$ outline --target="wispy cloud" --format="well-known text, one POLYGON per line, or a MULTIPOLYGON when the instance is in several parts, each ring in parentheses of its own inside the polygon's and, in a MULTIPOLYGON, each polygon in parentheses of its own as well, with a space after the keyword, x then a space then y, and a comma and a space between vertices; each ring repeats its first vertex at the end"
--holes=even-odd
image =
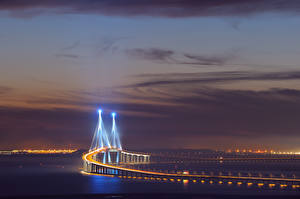
MULTIPOLYGON (((300 113, 300 91, 293 89, 272 89, 260 91, 219 89, 209 88, 196 88, 186 91, 183 86, 180 97, 175 93, 173 97, 165 99, 165 103, 178 104, 174 106, 152 103, 137 103, 133 100, 125 102, 102 102, 100 106, 105 108, 105 114, 110 110, 117 110, 120 114, 119 124, 122 129, 123 141, 127 147, 153 147, 152 143, 161 147, 187 147, 191 148, 214 147, 219 144, 218 140, 225 137, 229 139, 228 146, 232 146, 241 139, 254 144, 263 144, 265 137, 269 139, 273 148, 277 146, 272 142, 274 137, 285 135, 281 142, 291 137, 297 137, 300 127, 299 121, 300 113), (207 138, 213 138, 215 142, 209 143, 205 142, 207 138), (152 115, 151 119, 141 115, 152 115), (174 136, 181 141, 173 141, 174 136), (192 137, 196 144, 188 139, 192 137), (165 116, 156 118, 157 114, 165 116)), ((26 147, 34 145, 40 147, 46 144, 60 147, 71 143, 76 146, 88 148, 97 117, 96 112, 96 105, 92 101, 90 105, 95 109, 85 110, 76 108, 68 109, 36 109, 14 108, 10 107, 0 108, 0 131, 8 134, 0 134, 0 143, 2 147, 7 147, 9 143, 18 143, 14 147, 26 147)), ((81 97, 75 98, 74 94, 65 98, 77 99, 62 102, 58 100, 51 102, 60 103, 71 103, 80 106, 87 106, 89 102, 81 97)))
POLYGON ((77 59, 81 57, 72 51, 77 48, 80 44, 80 41, 77 41, 75 42, 70 45, 64 47, 60 49, 58 53, 54 55, 57 57, 60 58, 77 59))
POLYGON ((110 37, 106 37, 104 38, 100 38, 102 39, 98 42, 96 42, 95 50, 98 55, 101 55, 108 52, 112 53, 116 52, 119 48, 120 47, 116 44, 122 40, 125 40, 130 38, 128 37, 120 37, 114 38, 110 37))
MULTIPOLYGON (((257 91, 245 89, 241 90, 230 88, 225 89, 214 87, 215 82, 227 82, 261 80, 267 81, 274 80, 293 80, 300 79, 300 71, 272 72, 274 73, 233 71, 232 72, 191 73, 145 74, 136 77, 141 81, 137 84, 133 84, 126 87, 113 88, 109 91, 76 90, 43 97, 19 98, 14 99, 22 101, 26 108, 21 106, 16 107, 1 105, 0 110, 0 132, 8 132, 0 135, 0 147, 7 147, 9 143, 18 143, 12 147, 25 147, 31 145, 39 147, 45 143, 51 146, 65 146, 72 142, 75 146, 88 148, 92 135, 93 129, 97 119, 96 109, 100 107, 104 108, 104 120, 110 120, 107 113, 117 110, 120 114, 119 123, 123 137, 122 141, 129 147, 153 147, 152 142, 158 147, 187 147, 191 148, 214 147, 223 142, 224 138, 228 139, 227 146, 231 146, 239 142, 251 144, 265 144, 264 140, 268 138, 271 147, 282 147, 284 142, 289 139, 298 137, 300 126, 299 120, 300 116, 300 90, 279 88, 263 89, 257 91), (275 140, 276 135, 281 137, 281 143, 276 145, 275 140), (208 138, 215 141, 208 143, 208 138)), ((0 87, 0 92, 9 94, 10 88, 0 87)), ((287 142, 286 146, 293 147, 298 145, 287 142)))
POLYGON ((150 60, 155 61, 161 61, 165 62, 174 61, 173 57, 171 57, 175 55, 175 52, 171 50, 168 50, 156 48, 142 49, 144 48, 137 48, 133 49, 129 49, 125 50, 125 52, 126 54, 135 58, 142 59, 150 60))
POLYGON ((0 3, 0 10, 18 11, 21 12, 33 10, 38 10, 41 12, 49 12, 49 11, 57 13, 91 13, 104 15, 135 16, 139 15, 144 16, 180 17, 203 16, 246 16, 265 12, 288 13, 292 13, 299 14, 300 6, 300 2, 297 0, 253 0, 229 0, 225 1, 215 0, 164 0, 165 1, 157 0, 116 0, 112 1, 104 0, 43 0, 13 0, 15 1, 7 0, 2 0, 0 3))
POLYGON ((232 55, 226 55, 212 56, 196 55, 188 54, 184 54, 184 58, 185 57, 189 59, 186 61, 182 61, 179 63, 184 64, 201 65, 224 65, 229 61, 233 59, 235 57, 232 55))
POLYGON ((242 71, 233 71, 229 72, 219 72, 197 73, 180 73, 158 74, 144 74, 136 76, 138 77, 142 77, 142 80, 138 83, 127 86, 130 87, 148 87, 164 85, 188 84, 192 84, 203 83, 201 84, 209 83, 211 84, 223 82, 246 81, 260 80, 264 81, 275 80, 293 80, 300 79, 300 71, 276 72, 272 72, 266 73, 268 72, 242 71))
POLYGON ((234 53, 229 53, 222 55, 198 55, 186 53, 181 53, 173 51, 173 50, 157 48, 136 48, 132 49, 128 49, 124 52, 129 56, 135 58, 142 59, 159 62, 161 63, 174 64, 193 65, 198 66, 208 66, 212 65, 217 66, 224 65, 229 61, 230 61, 235 58, 234 53))

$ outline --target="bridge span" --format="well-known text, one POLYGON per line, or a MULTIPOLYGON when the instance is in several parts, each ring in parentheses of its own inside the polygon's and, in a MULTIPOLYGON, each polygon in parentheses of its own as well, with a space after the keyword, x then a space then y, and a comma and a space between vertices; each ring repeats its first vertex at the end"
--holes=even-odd
POLYGON ((246 184, 247 186, 251 186, 255 184, 259 187, 264 186, 273 187, 277 185, 283 188, 289 186, 296 188, 300 188, 300 179, 296 178, 289 178, 245 176, 207 175, 191 174, 187 172, 179 173, 160 172, 137 169, 125 167, 131 163, 146 164, 150 163, 150 156, 149 154, 134 152, 129 152, 122 149, 121 144, 116 126, 115 119, 116 114, 112 114, 113 118, 112 128, 112 132, 109 137, 106 131, 101 116, 102 111, 99 111, 99 120, 95 132, 92 144, 90 151, 82 155, 83 163, 83 170, 85 174, 96 175, 110 175, 122 178, 165 181, 181 181, 185 182, 188 181, 206 183, 204 182, 213 183, 217 183, 221 184, 225 183, 229 185, 235 183, 238 185, 246 184))
POLYGON ((178 181, 190 180, 193 182, 199 181, 198 182, 208 181, 210 183, 226 183, 230 184, 235 182, 239 185, 244 183, 248 185, 255 183, 259 186, 263 186, 265 184, 272 185, 279 182, 281 186, 288 186, 288 184, 294 187, 300 188, 300 179, 282 178, 276 178, 256 177, 234 176, 212 176, 208 175, 186 174, 178 174, 159 172, 140 170, 122 167, 117 165, 104 164, 94 159, 97 154, 102 152, 107 149, 99 149, 97 150, 88 152, 82 156, 84 163, 84 171, 90 174, 107 174, 116 176, 124 178, 129 178, 161 180, 178 181))

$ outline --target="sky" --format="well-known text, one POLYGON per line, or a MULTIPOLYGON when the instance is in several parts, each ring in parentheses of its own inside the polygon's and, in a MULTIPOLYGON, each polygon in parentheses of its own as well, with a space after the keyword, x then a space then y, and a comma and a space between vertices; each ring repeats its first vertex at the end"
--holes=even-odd
POLYGON ((300 39, 300 2, 295 0, 111 0, 0 0, 0 149, 47 148, 89 148, 97 120, 97 109, 102 107, 107 130, 111 129, 110 113, 114 111, 118 113, 117 121, 123 146, 129 149, 181 148, 196 149, 206 148, 215 149, 267 149, 293 151, 300 151, 300 39))

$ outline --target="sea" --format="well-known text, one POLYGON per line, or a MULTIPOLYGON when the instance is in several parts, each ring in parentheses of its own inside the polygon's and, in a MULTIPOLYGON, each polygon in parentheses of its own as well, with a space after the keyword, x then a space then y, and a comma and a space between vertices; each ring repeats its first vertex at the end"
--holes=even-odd
MULTIPOLYGON (((259 187, 255 185, 248 187, 245 183, 240 185, 214 182, 210 184, 207 180, 205 183, 188 181, 173 182, 167 181, 128 179, 111 176, 89 175, 82 173, 82 162, 80 154, 72 155, 13 155, 0 156, 0 197, 13 196, 46 196, 65 195, 88 194, 116 194, 139 193, 177 193, 210 194, 251 195, 300 195, 300 188, 284 187, 276 186, 271 188, 266 185, 259 187)), ((190 164, 188 166, 207 173, 213 172, 216 173, 221 172, 225 173, 229 171, 236 172, 247 172, 262 173, 264 176, 271 172, 277 175, 281 173, 287 173, 284 175, 296 175, 300 176, 300 163, 297 161, 284 163, 280 162, 265 163, 245 162, 241 163, 237 162, 201 162, 190 164)), ((159 167, 155 163, 153 167, 159 167)))

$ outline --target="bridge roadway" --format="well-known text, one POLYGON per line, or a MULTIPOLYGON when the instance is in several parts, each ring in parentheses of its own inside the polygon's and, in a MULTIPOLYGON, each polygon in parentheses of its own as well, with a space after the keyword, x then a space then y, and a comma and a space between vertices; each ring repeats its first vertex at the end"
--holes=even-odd
POLYGON ((128 178, 150 179, 153 178, 163 180, 169 179, 172 181, 191 180, 195 182, 198 180, 202 181, 206 179, 210 180, 210 184, 214 180, 220 180, 227 181, 229 185, 233 182, 230 181, 244 181, 242 182, 237 182, 238 185, 243 183, 247 183, 248 185, 253 184, 254 181, 259 186, 263 186, 265 182, 271 187, 272 185, 276 185, 272 183, 280 183, 280 187, 286 187, 289 183, 294 188, 300 188, 300 179, 284 178, 253 177, 249 176, 248 177, 244 176, 221 176, 223 175, 216 176, 193 174, 189 174, 167 173, 150 171, 140 170, 122 167, 114 165, 104 164, 100 162, 93 159, 93 156, 104 151, 106 149, 104 148, 101 149, 98 149, 87 153, 82 156, 85 164, 85 172, 92 175, 107 174, 113 175, 121 177, 125 177, 128 176, 128 178))

